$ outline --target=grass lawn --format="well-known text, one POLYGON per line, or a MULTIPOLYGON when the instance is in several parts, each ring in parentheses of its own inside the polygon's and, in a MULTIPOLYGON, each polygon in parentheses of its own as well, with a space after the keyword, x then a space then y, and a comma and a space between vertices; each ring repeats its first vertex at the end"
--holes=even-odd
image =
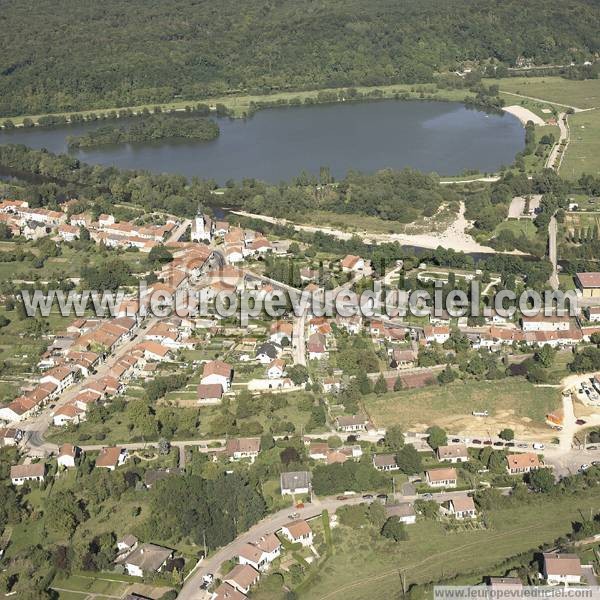
MULTIPOLYGON (((560 169, 560 174, 566 178, 577 179, 581 174, 585 173, 596 176, 600 175, 600 109, 579 113, 569 116, 569 123, 571 135, 571 139, 560 169)), ((600 80, 597 84, 600 91, 600 80)))
POLYGON ((543 387, 536 387, 522 378, 506 378, 498 382, 472 381, 466 382, 458 381, 448 385, 426 387, 422 389, 389 393, 382 396, 370 395, 364 399, 365 407, 377 426, 388 427, 393 424, 400 424, 406 429, 412 428, 423 429, 434 424, 446 427, 455 434, 462 428, 485 433, 491 428, 494 432, 497 427, 511 426, 520 432, 542 427, 545 420, 545 415, 559 405, 560 395, 558 389, 543 387), (471 416, 473 410, 489 410, 490 417, 483 419, 471 416))
MULTIPOLYGON (((513 77, 497 80, 485 80, 486 83, 497 83, 502 91, 509 92, 546 100, 550 103, 555 102, 584 109, 600 106, 600 80, 587 80, 579 81, 550 76, 548 77, 513 77)), ((518 98, 510 95, 505 95, 506 104, 518 104, 518 98)))
POLYGON ((300 596, 314 600, 363 600, 366 596, 371 600, 385 600, 401 596, 401 574, 404 574, 407 585, 451 577, 455 574, 477 570, 481 573, 472 577, 472 583, 480 582, 483 575, 498 574, 492 570, 496 564, 521 552, 534 551, 540 544, 551 541, 571 531, 571 521, 581 519, 580 511, 598 510, 600 504, 595 494, 587 492, 581 495, 554 499, 544 499, 516 508, 490 511, 485 515, 489 529, 449 533, 439 522, 423 521, 408 527, 409 541, 396 544, 388 542, 367 529, 340 527, 333 530, 335 552, 315 579, 314 584, 300 596), (357 556, 361 562, 357 569, 357 556))
POLYGON ((502 231, 511 231, 516 237, 524 236, 528 238, 534 238, 537 232, 537 228, 531 219, 510 219, 500 223, 495 229, 491 237, 495 237, 502 231))

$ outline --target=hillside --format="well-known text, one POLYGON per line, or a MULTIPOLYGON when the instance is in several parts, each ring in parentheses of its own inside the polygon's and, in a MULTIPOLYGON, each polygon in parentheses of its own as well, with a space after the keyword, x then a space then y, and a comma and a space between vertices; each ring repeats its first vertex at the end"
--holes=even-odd
POLYGON ((87 0, 5 0, 0 15, 0 116, 165 102, 175 98, 194 99, 236 90, 257 92, 275 89, 430 81, 435 71, 455 67, 459 61, 496 59, 512 65, 519 56, 531 57, 538 64, 582 60, 600 49, 600 10, 593 0, 505 0, 373 0, 366 2, 359 0, 223 0, 217 3, 206 0, 112 0, 99 3, 87 0))

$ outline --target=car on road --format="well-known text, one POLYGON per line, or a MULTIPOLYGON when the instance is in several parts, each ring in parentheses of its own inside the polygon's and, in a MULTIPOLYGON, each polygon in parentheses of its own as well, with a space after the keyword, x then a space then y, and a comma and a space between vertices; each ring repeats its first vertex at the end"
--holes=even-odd
POLYGON ((516 446, 515 442, 509 441, 510 442, 506 442, 505 447, 511 448, 516 446))
POLYGON ((516 446, 519 448, 528 448, 528 444, 526 443, 520 443, 516 446))
POLYGON ((542 443, 533 443, 532 447, 536 450, 543 450, 545 447, 546 446, 542 443))
POLYGON ((388 498, 387 494, 378 494, 377 497, 377 499, 387 501, 388 498))
POLYGON ((483 445, 488 445, 488 446, 493 444, 494 443, 490 440, 485 440, 484 442, 483 440, 483 445))
POLYGON ((587 450, 593 450, 591 451, 597 450, 597 446, 589 446, 588 445, 587 450))
POLYGON ((349 499, 349 497, 344 495, 340 495, 335 498, 340 501, 344 501, 349 499))
POLYGON ((498 441, 493 444, 493 445, 499 447, 503 447, 505 445, 504 442, 500 441, 498 441))
POLYGON ((477 439, 473 439, 472 442, 475 445, 480 445, 482 444, 481 440, 477 439))
POLYGON ((363 499, 368 500, 372 500, 374 496, 371 494, 364 494, 362 497, 363 499))
POLYGON ((582 473, 586 471, 590 468, 590 465, 586 463, 585 463, 580 466, 579 471, 580 472, 582 473))
POLYGON ((426 493, 421 496, 423 500, 429 500, 433 499, 433 495, 430 493, 426 493))
POLYGON ((595 460, 597 461, 592 461, 591 465, 595 467, 600 466, 600 461, 595 460))
POLYGON ((459 443, 461 442, 460 438, 454 438, 450 441, 453 443, 459 443))
POLYGON ((586 423, 586 421, 582 419, 577 419, 576 422, 577 425, 585 425, 586 423))
MULTIPOLYGON (((297 519, 299 517, 299 513, 295 512, 288 515, 289 520, 290 519, 297 519)), ((344 498, 345 500, 345 497, 344 498)))

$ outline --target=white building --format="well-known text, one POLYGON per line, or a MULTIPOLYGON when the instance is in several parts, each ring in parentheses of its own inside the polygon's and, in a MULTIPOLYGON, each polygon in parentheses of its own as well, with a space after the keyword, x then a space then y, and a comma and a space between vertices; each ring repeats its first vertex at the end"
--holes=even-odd
POLYGON ((313 543, 313 533, 307 521, 301 519, 289 523, 283 526, 281 530, 282 534, 292 543, 299 543, 303 546, 311 546, 313 543))
POLYGON ((581 583, 582 571, 580 559, 576 554, 543 553, 543 578, 551 585, 566 584, 564 585, 581 583))

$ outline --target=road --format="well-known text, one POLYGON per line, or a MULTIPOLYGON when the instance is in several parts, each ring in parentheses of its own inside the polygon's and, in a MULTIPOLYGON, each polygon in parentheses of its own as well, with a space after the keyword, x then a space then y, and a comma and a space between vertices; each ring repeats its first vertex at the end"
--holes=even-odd
POLYGON ((577 107, 569 105, 563 104, 545 99, 538 98, 507 91, 501 90, 500 89, 500 93, 503 94, 535 101, 562 107, 569 109, 573 109, 574 112, 584 112, 593 109, 584 109, 577 107))
POLYGON ((558 227, 556 217, 553 215, 550 220, 548 227, 548 249, 549 259, 553 268, 550 278, 549 283, 554 291, 559 289, 559 283, 557 259, 557 231, 558 227))
MULTIPOLYGON (((53 410, 48 406, 39 414, 23 422, 19 427, 25 431, 23 447, 25 451, 37 455, 55 453, 58 449, 56 445, 44 441, 44 435, 52 423, 54 411, 72 401, 77 395, 89 382, 90 378, 85 378, 66 390, 54 404, 53 410)), ((92 375, 94 379, 100 378, 108 374, 110 370, 118 360, 129 353, 140 341, 139 333, 147 330, 152 327, 158 322, 158 318, 152 318, 141 328, 134 332, 134 337, 130 340, 117 348, 116 352, 97 368, 96 374, 92 375)))
POLYGON ((190 225, 192 220, 188 219, 183 220, 171 234, 165 243, 168 245, 170 243, 178 242, 181 237, 190 225))
POLYGON ((549 168, 554 169, 558 172, 560 165, 562 161, 562 157, 566 151, 566 145, 568 144, 570 132, 567 121, 567 117, 566 113, 559 113, 557 120, 560 132, 559 134, 559 138, 555 143, 552 148, 545 165, 545 168, 549 168), (565 145, 561 154, 561 151, 563 142, 565 145))
MULTIPOLYGON (((203 576, 208 573, 216 574, 223 562, 236 557, 239 550, 243 544, 256 541, 264 535, 278 531, 284 525, 290 521, 289 516, 292 511, 298 513, 298 517, 306 520, 317 517, 325 510, 334 515, 339 507, 358 504, 366 501, 358 494, 356 497, 350 497, 343 501, 333 497, 318 499, 313 503, 301 509, 294 509, 290 507, 268 516, 249 530, 236 538, 233 542, 218 550, 208 558, 198 563, 195 570, 185 583, 178 596, 178 600, 196 600, 207 596, 199 589, 203 576)), ((433 498, 440 503, 457 496, 464 496, 466 491, 442 492, 432 494, 433 498)), ((396 498, 405 502, 416 500, 419 496, 402 496, 397 493, 396 498)))

